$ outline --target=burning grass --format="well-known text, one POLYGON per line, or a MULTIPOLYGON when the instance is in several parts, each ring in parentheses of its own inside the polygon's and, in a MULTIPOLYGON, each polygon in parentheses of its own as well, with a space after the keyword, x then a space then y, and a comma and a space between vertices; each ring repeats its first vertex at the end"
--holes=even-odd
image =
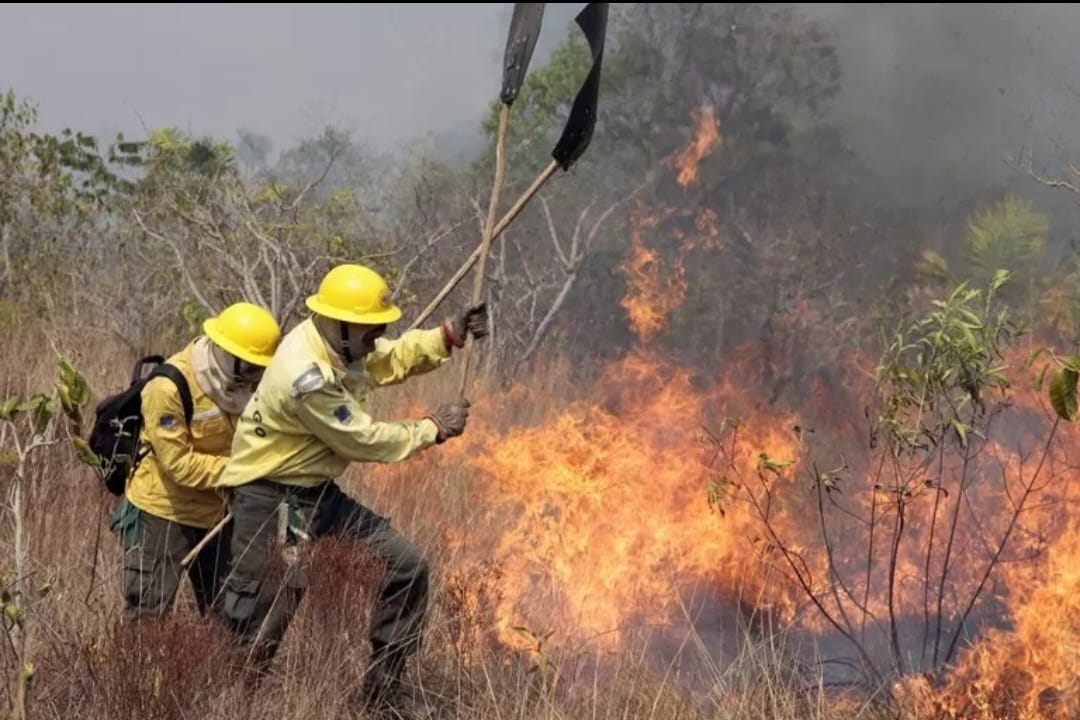
MULTIPOLYGON (((1077 492, 1070 483, 1075 432, 1065 426, 1040 450, 1048 425, 1040 396, 1024 385, 1023 348, 1009 350, 1017 390, 1000 423, 969 452, 940 442, 923 463, 868 450, 860 415, 870 391, 866 360, 829 346, 816 353, 820 368, 793 368, 797 360, 753 343, 733 350, 714 368, 692 371, 664 358, 657 349, 666 322, 684 300, 687 253, 723 246, 712 212, 639 207, 632 219, 624 309, 642 345, 582 385, 556 357, 508 390, 478 389, 466 435, 405 464, 351 469, 342 482, 427 551, 434 571, 427 639, 411 678, 419 697, 445 718, 777 718, 781 720, 910 716, 937 718, 1046 720, 1078 716, 1077 492), (809 379, 803 399, 784 406, 765 377, 764 371, 809 379), (655 236, 674 232, 674 258, 655 250, 655 236), (938 650, 960 637, 953 663, 938 663, 938 650)), ((195 617, 188 596, 174 617, 135 628, 120 627, 116 540, 105 528, 111 502, 63 444, 39 456, 26 477, 29 576, 39 595, 19 618, 28 637, 25 655, 4 647, 0 659, 6 678, 31 675, 29 706, 37 717, 363 718, 353 698, 367 658, 365 631, 377 570, 361 548, 346 541, 321 541, 309 556, 312 583, 269 675, 253 678, 239 650, 212 621, 195 617)), ((417 417, 454 393, 452 372, 442 372, 376 394, 376 415, 417 417)), ((30 363, 34 343, 25 342, 4 358, 4 386, 20 391, 52 385, 48 366, 30 363)), ((73 358, 99 394, 126 381, 127 365, 91 343, 87 354, 73 358)), ((701 112, 692 145, 672 159, 683 187, 696 182, 695 164, 720 142, 707 112, 701 112)), ((777 326, 790 327, 781 348, 805 326, 828 322, 797 305, 777 326)), ((0 483, 11 486, 11 467, 0 465, 0 483)), ((969 430, 956 432, 966 449, 969 430)))
MULTIPOLYGON (((583 392, 558 365, 522 386, 477 394, 470 431, 460 440, 407 465, 354 469, 343 482, 429 551, 435 572, 429 631, 419 666, 409 675, 419 694, 445 718, 804 718, 875 717, 877 697, 831 687, 812 633, 797 631, 808 606, 761 549, 762 532, 742 506, 723 500, 704 427, 717 427, 718 407, 751 409, 737 430, 750 441, 731 459, 745 473, 757 472, 764 454, 776 464, 798 459, 797 416, 755 403, 755 394, 722 378, 712 384, 643 352, 608 367, 592 390, 583 392)), ((36 717, 131 718, 364 717, 351 701, 368 651, 363 636, 375 570, 360 549, 344 541, 320 543, 310 589, 271 674, 258 682, 244 668, 242 654, 213 622, 196 617, 187 588, 174 617, 135 628, 120 627, 116 541, 106 528, 109 505, 65 447, 46 454, 33 473, 29 519, 31 573, 50 589, 27 609, 28 662, 34 663, 29 705, 36 717)), ((1020 598, 1010 625, 961 655, 954 675, 911 682, 898 695, 927 718, 1058 718, 1075 711, 1075 574, 1070 571, 1077 528, 1045 525, 1048 563, 1038 572, 1015 572, 996 581, 993 592, 1004 604, 1020 598)), ((385 392, 378 404, 383 413, 411 415, 453 392, 449 373, 385 392)), ((795 529, 810 527, 792 505, 786 521, 795 529)), ((91 376, 106 376, 106 367, 76 358, 91 376)), ((5 651, 3 668, 11 678, 18 663, 5 651)), ((118 363, 113 382, 126 374, 118 363)))

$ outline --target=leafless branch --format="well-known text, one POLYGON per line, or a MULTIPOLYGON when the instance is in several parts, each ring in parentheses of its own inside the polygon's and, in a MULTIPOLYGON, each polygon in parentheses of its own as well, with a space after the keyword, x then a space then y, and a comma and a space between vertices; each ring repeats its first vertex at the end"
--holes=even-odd
POLYGON ((214 313, 214 308, 207 300, 199 289, 187 268, 183 253, 178 245, 166 237, 149 229, 138 211, 132 210, 133 215, 141 230, 146 234, 170 248, 174 254, 180 271, 190 291, 207 313, 214 313))
POLYGON ((10 278, 12 265, 10 254, 10 240, 11 232, 8 223, 3 223, 0 227, 0 257, 3 261, 3 267, 0 273, 0 290, 4 289, 3 288, 10 278))
POLYGON ((440 242, 451 236, 460 227, 461 223, 458 223, 440 228, 430 235, 413 257, 408 260, 402 267, 396 284, 392 292, 392 298, 396 298, 404 286, 407 279, 412 269, 424 256, 433 247, 440 242))
POLYGON ((310 192, 312 190, 324 181, 338 158, 341 156, 341 148, 335 145, 331 153, 328 161, 319 177, 309 182, 298 195, 290 206, 290 210, 295 211, 299 208, 303 201, 310 192))
MULTIPOLYGON (((1006 162, 1012 167, 1023 170, 1030 177, 1038 183, 1048 188, 1063 189, 1080 196, 1080 185, 1065 179, 1055 179, 1046 177, 1035 171, 1032 163, 1030 150, 1022 150, 1021 155, 1023 160, 1015 161, 1010 157, 1006 156, 1006 162)), ((1067 165, 1073 176, 1080 180, 1080 170, 1071 162, 1067 165)))
MULTIPOLYGON (((570 263, 559 242, 558 235, 553 218, 552 218, 547 200, 545 196, 542 194, 538 197, 542 207, 549 231, 549 235, 556 250, 558 256, 565 268, 569 269, 570 263)), ((578 225, 580 227, 580 219, 578 225)))
POLYGON ((572 236, 570 255, 566 255, 558 241, 557 232, 545 199, 541 194, 540 199, 546 216, 550 235, 563 266, 565 275, 561 288, 536 328, 530 341, 519 362, 526 362, 532 357, 546 336, 556 316, 565 303, 576 282, 581 267, 589 255, 595 238, 608 219, 619 206, 639 193, 647 185, 647 179, 625 196, 614 201, 593 221, 583 243, 580 239, 590 212, 595 202, 595 198, 582 209, 578 216, 572 236))

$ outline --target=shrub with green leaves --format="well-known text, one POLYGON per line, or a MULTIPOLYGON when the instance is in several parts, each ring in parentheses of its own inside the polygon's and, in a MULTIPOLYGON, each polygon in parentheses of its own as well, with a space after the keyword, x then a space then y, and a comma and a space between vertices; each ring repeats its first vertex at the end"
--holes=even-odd
POLYGON ((884 434, 896 454, 931 450, 947 440, 952 431, 963 447, 972 432, 979 434, 975 423, 986 412, 988 395, 996 391, 1005 392, 1009 387, 1001 352, 1022 333, 1022 329, 1011 317, 1007 308, 999 307, 997 293, 1010 279, 1009 271, 997 270, 985 291, 962 282, 945 300, 933 300, 934 310, 922 317, 901 319, 891 341, 884 339, 886 349, 876 370, 878 396, 882 409, 877 418, 875 432, 884 434))

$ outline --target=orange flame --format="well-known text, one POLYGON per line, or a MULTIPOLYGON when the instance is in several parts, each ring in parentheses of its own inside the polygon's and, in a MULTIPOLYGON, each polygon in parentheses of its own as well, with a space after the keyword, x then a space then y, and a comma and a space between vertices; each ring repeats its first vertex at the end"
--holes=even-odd
MULTIPOLYGON (((484 525, 499 539, 486 551, 502 560, 504 596, 498 610, 504 642, 517 642, 509 627, 520 625, 542 631, 551 628, 589 638, 602 647, 616 647, 640 623, 663 626, 679 610, 680 590, 701 583, 714 590, 726 589, 730 594, 761 576, 751 569, 748 519, 737 515, 723 521, 707 501, 711 472, 697 426, 712 402, 743 403, 734 387, 717 388, 716 395, 695 392, 690 374, 637 352, 607 370, 594 389, 594 399, 570 404, 533 427, 515 429, 500 437, 486 436, 481 449, 468 453, 484 504, 484 525)), ((748 430, 756 440, 740 452, 737 463, 751 473, 761 451, 778 456, 794 454, 794 438, 784 431, 796 421, 767 417, 764 424, 752 423, 748 430)))
POLYGON ((632 217, 631 254, 622 266, 627 278, 628 292, 621 302, 622 307, 627 311, 632 327, 640 340, 648 342, 662 329, 670 312, 681 305, 685 297, 686 285, 681 253, 670 272, 666 269, 658 252, 646 247, 642 236, 645 230, 656 227, 661 218, 659 213, 639 212, 632 217))
MULTIPOLYGON (((627 278, 627 293, 621 302, 637 337, 644 342, 651 341, 664 327, 671 312, 682 305, 687 287, 685 276, 685 256, 692 250, 699 248, 718 249, 720 235, 716 213, 710 208, 702 208, 693 218, 696 235, 690 238, 677 226, 665 231, 677 241, 678 253, 668 268, 659 250, 647 247, 644 238, 645 232, 654 230, 677 211, 670 207, 660 211, 639 208, 631 217, 631 251, 621 267, 627 278)), ((690 144, 680 152, 665 159, 662 164, 673 166, 678 170, 678 181, 684 188, 696 180, 698 164, 720 140, 717 121, 711 104, 692 110, 696 125, 695 135, 690 144)), ((693 210, 682 210, 676 217, 683 218, 694 215, 693 210)))
POLYGON ((690 145, 681 152, 674 158, 673 163, 678 172, 677 181, 683 187, 687 187, 697 181, 698 164, 721 140, 719 132, 719 124, 715 116, 715 108, 710 104, 705 104, 699 108, 695 108, 691 113, 695 123, 695 133, 690 145))
MULTIPOLYGON (((471 421, 470 431, 443 454, 468 467, 483 521, 452 539, 467 556, 500 559, 502 578, 496 612, 502 641, 518 644, 510 628, 516 625, 613 646, 628 638, 637 623, 663 624, 679 611, 683 587, 700 583, 721 596, 741 596, 788 619, 805 598, 789 579, 776 580, 776 543, 746 505, 729 505, 722 520, 707 500, 712 490, 723 494, 733 478, 719 478, 700 437, 703 423, 716 407, 743 420, 739 433, 746 441, 730 460, 737 476, 754 477, 761 455, 801 463, 803 450, 792 428, 803 425, 798 414, 826 418, 837 440, 860 447, 862 405, 850 378, 866 378, 865 359, 845 358, 837 375, 820 374, 803 382, 805 403, 797 412, 760 399, 770 388, 761 376, 783 362, 786 345, 765 354, 725 357, 723 376, 702 378, 641 348, 606 369, 594 386, 572 388, 574 401, 546 412, 528 426, 495 430, 494 422, 531 401, 527 388, 516 387, 471 421)), ((1026 720, 1075 717, 1080 710, 1080 575, 1080 489, 1054 491, 1059 505, 1036 505, 1019 518, 1013 538, 1043 564, 1019 563, 996 575, 985 592, 993 601, 1010 603, 1011 630, 991 631, 977 647, 959 655, 959 665, 939 692, 927 692, 917 703, 922 717, 1026 720)), ((933 603, 931 579, 941 572, 947 517, 957 517, 956 549, 941 602, 943 618, 957 618, 971 589, 979 585, 985 557, 1008 527, 1017 496, 1015 479, 1030 475, 1032 462, 1019 454, 1019 431, 988 445, 964 497, 935 492, 932 469, 909 485, 926 498, 941 497, 941 513, 932 516, 928 499, 910 517, 897 551, 895 611, 902 617, 920 621, 933 603), (932 534, 937 539, 929 561, 919 552, 932 534)), ((889 477, 877 475, 866 457, 854 462, 842 488, 854 519, 838 554, 838 570, 852 585, 836 591, 816 527, 818 495, 805 492, 805 474, 781 476, 789 491, 770 511, 772 522, 802 563, 800 572, 822 603, 852 614, 862 602, 875 617, 889 617, 881 570, 890 563, 889 477), (862 585, 864 563, 871 563, 875 580, 862 585), (862 527, 873 512, 879 524, 862 527)), ((721 247, 720 220, 713 209, 639 208, 631 215, 631 248, 623 264, 628 290, 621 302, 641 343, 653 341, 686 299, 688 252, 721 247)), ((698 163, 720 139, 709 106, 694 112, 698 127, 693 143, 673 158, 680 185, 695 183, 698 163)), ((808 337, 828 319, 798 301, 777 326, 791 323, 784 337, 808 337)), ((1041 407, 1033 394, 1017 392, 1014 403, 1036 419, 1041 407)), ((829 630, 821 616, 799 620, 814 630, 829 630)), ((944 462, 939 474, 955 479, 960 469, 944 462)), ((1058 462, 1058 477, 1068 471, 1067 462, 1058 462)), ((1008 362, 1024 367, 1020 352, 1008 362)))

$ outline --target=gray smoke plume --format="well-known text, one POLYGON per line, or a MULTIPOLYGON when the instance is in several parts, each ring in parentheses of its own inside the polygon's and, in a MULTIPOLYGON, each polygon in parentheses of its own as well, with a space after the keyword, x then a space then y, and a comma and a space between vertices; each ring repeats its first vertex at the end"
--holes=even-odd
MULTIPOLYGON (((1080 7, 1011 4, 874 5, 804 4, 797 6, 806 16, 825 22, 833 30, 844 70, 843 88, 834 109, 849 142, 892 187, 898 198, 922 203, 935 201, 939 194, 983 188, 1009 180, 1011 173, 1002 154, 1018 155, 1029 143, 1047 173, 1060 173, 1069 148, 1080 148, 1080 7)), ((1034 190, 1030 181, 1018 187, 1034 190)))

